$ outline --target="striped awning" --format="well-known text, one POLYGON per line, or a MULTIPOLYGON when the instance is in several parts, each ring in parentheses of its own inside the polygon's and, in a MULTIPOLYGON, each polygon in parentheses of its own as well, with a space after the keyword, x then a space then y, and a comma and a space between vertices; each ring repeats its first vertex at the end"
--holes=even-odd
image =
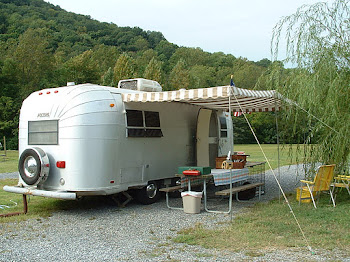
POLYGON ((255 112, 278 111, 281 103, 275 90, 263 91, 258 91, 238 88, 233 86, 221 86, 219 87, 214 87, 194 89, 187 90, 183 89, 173 91, 125 93, 123 95, 123 101, 127 103, 132 102, 182 102, 200 106, 206 108, 228 110, 230 104, 232 113, 241 111, 246 112, 255 112))

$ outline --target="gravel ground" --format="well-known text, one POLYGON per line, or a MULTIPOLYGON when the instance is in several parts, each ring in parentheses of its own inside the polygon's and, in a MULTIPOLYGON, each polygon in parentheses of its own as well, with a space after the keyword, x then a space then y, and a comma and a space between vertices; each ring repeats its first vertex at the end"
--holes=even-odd
POLYGON ((19 172, 14 172, 10 173, 1 173, 0 175, 0 179, 16 178, 18 178, 19 174, 19 172))
MULTIPOLYGON (((199 214, 186 214, 179 210, 168 210, 164 199, 148 207, 131 202, 125 209, 109 205, 87 210, 76 210, 62 211, 55 213, 49 218, 13 223, 0 224, 0 261, 139 261, 336 261, 350 261, 350 257, 345 258, 338 252, 331 252, 324 250, 315 250, 317 254, 313 255, 305 248, 293 248, 282 250, 261 250, 261 256, 251 256, 243 250, 237 253, 174 243, 170 240, 182 229, 190 227, 197 223, 201 223, 208 227, 220 226, 225 222, 230 221, 230 215, 208 213, 203 211, 199 214)), ((302 175, 301 166, 281 167, 281 182, 283 189, 287 192, 293 191, 302 175)), ((263 202, 279 196, 277 185, 270 170, 266 175, 266 192, 262 197, 263 202)), ((246 207, 255 203, 257 199, 242 203, 233 202, 234 216, 246 207)), ((211 207, 226 208, 227 202, 209 202, 211 207)), ((5 174, 0 174, 0 179, 18 177, 17 173, 5 174)), ((181 199, 172 199, 171 205, 181 205, 181 199)))

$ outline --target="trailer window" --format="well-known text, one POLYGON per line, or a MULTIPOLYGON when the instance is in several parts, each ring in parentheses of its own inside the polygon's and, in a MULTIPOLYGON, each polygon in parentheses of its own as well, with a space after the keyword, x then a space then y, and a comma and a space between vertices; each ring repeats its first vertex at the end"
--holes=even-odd
POLYGON ((221 117, 219 118, 220 122, 220 137, 227 137, 227 124, 226 119, 225 117, 221 117))
POLYGON ((160 123, 159 114, 158 112, 154 112, 146 111, 144 112, 145 116, 145 126, 148 127, 160 127, 160 123))
POLYGON ((28 124, 28 145, 58 145, 58 120, 45 120, 41 121, 29 121, 28 124))
POLYGON ((128 126, 139 127, 143 127, 143 116, 142 111, 134 110, 127 110, 127 122, 128 126))
POLYGON ((126 110, 127 128, 127 137, 162 137, 163 135, 160 127, 160 123, 159 112, 146 111, 132 110, 126 110))

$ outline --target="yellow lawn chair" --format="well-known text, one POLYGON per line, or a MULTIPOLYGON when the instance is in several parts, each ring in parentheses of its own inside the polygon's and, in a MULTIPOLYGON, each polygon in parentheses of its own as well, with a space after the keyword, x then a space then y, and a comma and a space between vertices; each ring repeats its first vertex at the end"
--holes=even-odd
MULTIPOLYGON (((334 183, 332 184, 333 188, 332 192, 333 194, 334 190, 340 188, 340 189, 345 188, 346 188, 350 196, 350 176, 340 175, 334 178, 334 183)), ((336 197, 336 195, 337 191, 335 194, 335 199, 336 197)))
POLYGON ((315 198, 319 199, 321 191, 322 192, 329 192, 334 208, 335 206, 335 202, 333 196, 331 187, 334 175, 334 171, 335 165, 323 165, 319 167, 314 179, 314 181, 302 180, 300 180, 301 184, 301 186, 299 189, 299 204, 300 204, 302 200, 309 199, 311 198, 315 208, 318 208, 316 207, 315 198), (307 184, 304 187, 303 184, 307 184))

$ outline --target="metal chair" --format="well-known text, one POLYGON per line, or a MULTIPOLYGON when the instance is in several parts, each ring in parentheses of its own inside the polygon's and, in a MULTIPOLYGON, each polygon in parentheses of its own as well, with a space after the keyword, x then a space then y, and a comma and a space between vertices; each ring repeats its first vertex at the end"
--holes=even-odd
POLYGON ((314 181, 302 180, 300 180, 301 184, 299 197, 299 204, 300 204, 302 200, 308 199, 312 198, 311 199, 315 208, 318 208, 316 207, 315 198, 319 199, 320 195, 322 192, 326 192, 330 194, 333 205, 335 208, 335 201, 332 193, 333 191, 331 187, 332 187, 332 183, 334 175, 334 170, 335 166, 334 164, 332 165, 323 165, 319 167, 314 179, 314 181), (304 183, 307 186, 303 186, 304 183))
MULTIPOLYGON (((333 186, 332 193, 335 191, 333 190, 341 188, 339 189, 345 188, 349 194, 350 196, 350 176, 340 175, 334 178, 334 183, 331 185, 333 186)), ((336 190, 334 198, 336 199, 337 190, 336 190)))

